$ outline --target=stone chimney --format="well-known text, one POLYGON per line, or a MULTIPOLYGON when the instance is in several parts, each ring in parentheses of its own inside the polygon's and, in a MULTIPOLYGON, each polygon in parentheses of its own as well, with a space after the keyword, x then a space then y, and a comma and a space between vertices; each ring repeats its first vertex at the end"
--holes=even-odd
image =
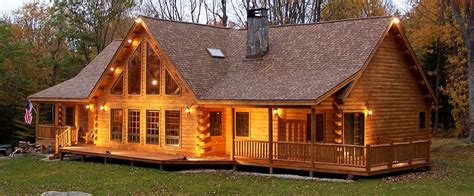
POLYGON ((247 52, 246 57, 247 59, 254 58, 261 58, 267 53, 269 48, 268 29, 268 9, 260 8, 254 9, 247 10, 247 52))

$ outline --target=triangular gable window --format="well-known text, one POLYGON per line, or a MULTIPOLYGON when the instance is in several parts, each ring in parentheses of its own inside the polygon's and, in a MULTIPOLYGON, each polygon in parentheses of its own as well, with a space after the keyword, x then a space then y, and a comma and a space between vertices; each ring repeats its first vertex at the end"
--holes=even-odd
POLYGON ((153 49, 149 43, 147 45, 147 51, 146 68, 147 72, 146 73, 146 94, 151 94, 151 95, 160 93, 160 60, 157 54, 153 49))
POLYGON ((165 75, 165 93, 168 95, 177 95, 181 94, 181 90, 180 88, 174 79, 173 79, 168 70, 166 70, 165 75))
POLYGON ((111 94, 118 95, 122 95, 123 93, 123 74, 124 76, 123 72, 122 75, 121 73, 116 81, 113 85, 111 90, 111 94))
POLYGON ((128 64, 128 94, 140 95, 141 83, 141 43, 136 49, 129 61, 128 64))

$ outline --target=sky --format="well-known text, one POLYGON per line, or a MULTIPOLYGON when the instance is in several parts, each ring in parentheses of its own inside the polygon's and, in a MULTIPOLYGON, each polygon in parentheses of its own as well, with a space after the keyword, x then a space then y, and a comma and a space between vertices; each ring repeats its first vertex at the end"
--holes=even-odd
MULTIPOLYGON (((8 15, 12 11, 20 7, 23 3, 27 2, 31 2, 35 0, 1 0, 0 1, 0 13, 7 13, 8 15)), ((392 0, 392 1, 397 8, 403 13, 407 9, 406 5, 408 0, 392 0)), ((36 0, 37 1, 41 1, 48 2, 51 0, 36 0)))

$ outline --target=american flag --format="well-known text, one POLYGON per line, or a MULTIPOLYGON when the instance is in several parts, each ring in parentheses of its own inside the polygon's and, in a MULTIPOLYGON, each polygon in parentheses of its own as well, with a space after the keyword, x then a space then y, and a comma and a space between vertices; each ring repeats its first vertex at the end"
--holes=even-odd
POLYGON ((26 105, 24 119, 26 124, 31 124, 33 119, 32 114, 33 105, 32 104, 30 100, 28 99, 27 98, 26 105))

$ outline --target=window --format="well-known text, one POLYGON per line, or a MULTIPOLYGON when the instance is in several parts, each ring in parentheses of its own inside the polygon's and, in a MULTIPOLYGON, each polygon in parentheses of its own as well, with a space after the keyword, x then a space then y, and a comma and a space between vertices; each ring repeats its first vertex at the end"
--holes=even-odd
POLYGON ((123 113, 122 109, 111 109, 111 140, 114 141, 122 141, 122 133, 123 117, 123 113))
POLYGON ((168 95, 179 95, 181 92, 179 87, 174 79, 173 79, 168 71, 166 71, 165 78, 165 93, 168 95))
POLYGON ((147 45, 147 51, 146 68, 147 72, 146 73, 146 93, 149 94, 159 94, 160 86, 160 60, 157 54, 153 49, 149 43, 147 45))
POLYGON ((426 128, 426 116, 425 112, 420 112, 419 115, 419 128, 422 129, 426 128))
POLYGON ((114 84, 113 85, 111 90, 111 94, 118 95, 122 95, 123 93, 123 74, 124 73, 120 74, 118 78, 114 84))
POLYGON ((343 125, 344 131, 344 144, 364 145, 364 113, 344 113, 343 125))
POLYGON ((219 112, 210 112, 210 135, 213 136, 220 136, 222 133, 222 126, 221 113, 219 112))
POLYGON ((141 82, 141 43, 136 49, 128 63, 128 94, 133 94, 138 95, 140 94, 141 82))
POLYGON ((66 117, 65 121, 66 125, 70 126, 74 126, 75 124, 75 119, 74 108, 72 107, 66 107, 66 117))
POLYGON ((248 137, 249 135, 249 112, 236 112, 235 116, 236 118, 236 136, 241 136, 248 137))
POLYGON ((138 110, 129 110, 128 113, 128 142, 133 143, 140 143, 140 111, 138 110))
POLYGON ((55 114, 54 110, 55 110, 54 104, 44 103, 41 103, 39 104, 40 110, 39 109, 40 114, 39 116, 40 120, 39 119, 40 124, 54 124, 55 120, 54 119, 55 114))
POLYGON ((180 111, 165 111, 165 127, 166 131, 165 132, 165 136, 166 144, 173 145, 179 145, 180 127, 180 111))
POLYGON ((146 113, 146 143, 149 144, 159 144, 159 111, 157 110, 148 110, 146 113))
MULTIPOLYGON (((322 142, 324 138, 324 114, 316 114, 315 119, 316 117, 316 136, 315 141, 322 142)), ((307 141, 311 141, 311 114, 308 114, 307 117, 307 122, 306 135, 307 141)))

